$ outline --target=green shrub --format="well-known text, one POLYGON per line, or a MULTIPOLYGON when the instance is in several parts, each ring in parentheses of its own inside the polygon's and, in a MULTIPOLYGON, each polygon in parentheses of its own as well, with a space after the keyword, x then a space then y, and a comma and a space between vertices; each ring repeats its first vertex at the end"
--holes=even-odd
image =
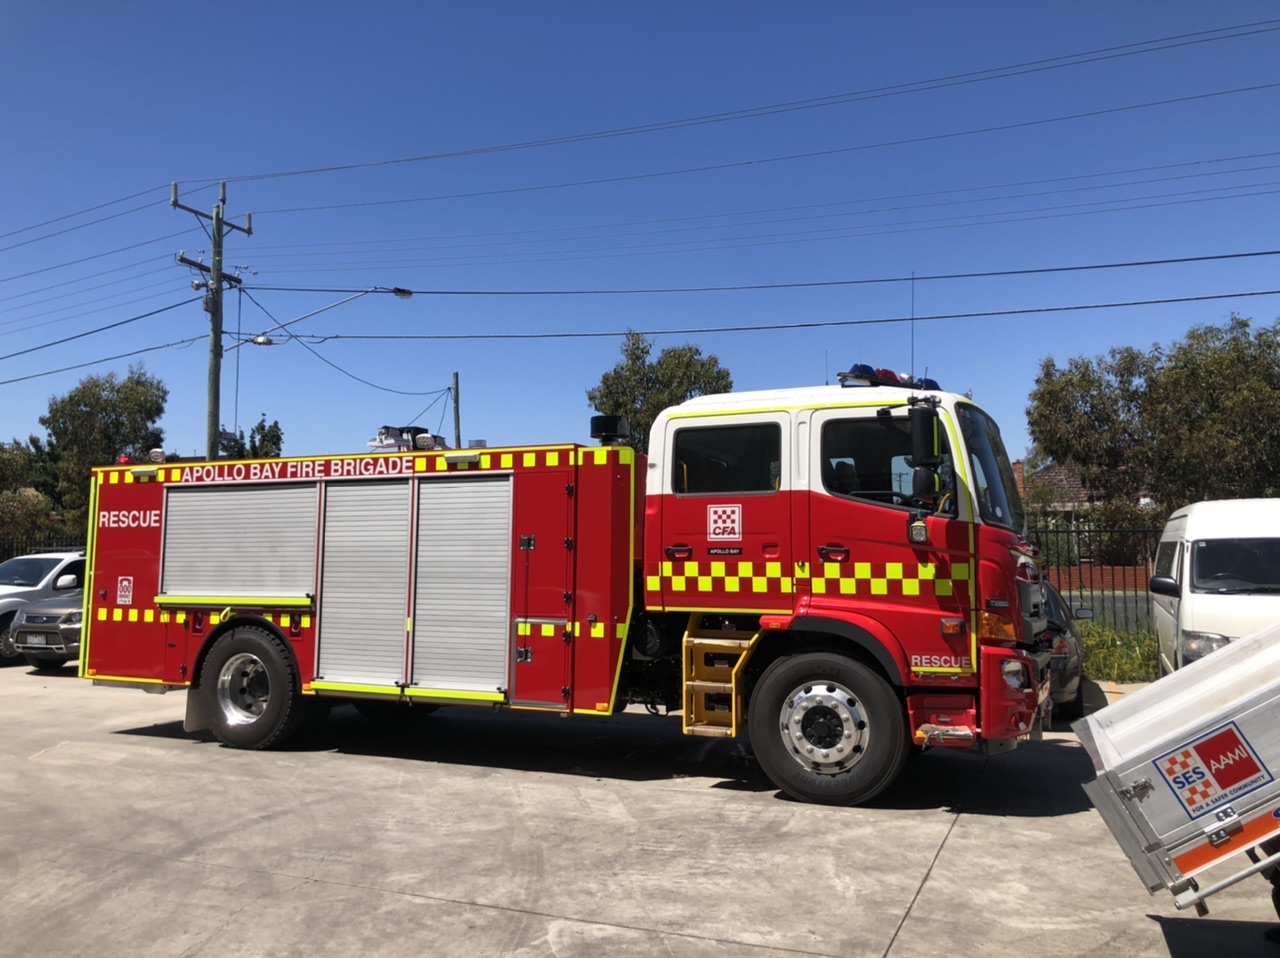
POLYGON ((1087 679, 1126 682, 1154 681, 1158 676, 1155 634, 1147 633, 1130 634, 1099 624, 1084 622, 1079 624, 1083 648, 1083 674, 1087 679))

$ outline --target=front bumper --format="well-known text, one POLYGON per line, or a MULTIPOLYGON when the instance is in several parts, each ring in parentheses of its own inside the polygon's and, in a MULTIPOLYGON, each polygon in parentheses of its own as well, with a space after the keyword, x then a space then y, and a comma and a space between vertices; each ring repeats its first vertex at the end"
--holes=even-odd
POLYGON ((79 653, 80 631, 76 630, 73 634, 65 634, 59 631, 34 628, 20 628, 9 635, 16 652, 22 653, 73 658, 78 657, 79 653))

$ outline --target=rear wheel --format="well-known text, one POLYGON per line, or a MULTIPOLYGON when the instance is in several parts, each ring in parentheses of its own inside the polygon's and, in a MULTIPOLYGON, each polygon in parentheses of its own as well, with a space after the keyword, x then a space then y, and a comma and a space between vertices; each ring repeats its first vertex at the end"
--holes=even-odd
POLYGON ((908 752, 905 715, 893 688, 876 672, 860 663, 834 653, 804 653, 777 660, 765 671, 751 696, 748 728, 756 758, 772 781, 791 796, 816 803, 850 805, 867 801, 892 783, 900 772, 908 752))
POLYGON ((202 667, 198 692, 203 711, 215 736, 225 745, 239 748, 260 749, 281 745, 294 735, 305 716, 296 664, 290 651, 278 637, 260 628, 242 626, 220 636, 202 667))

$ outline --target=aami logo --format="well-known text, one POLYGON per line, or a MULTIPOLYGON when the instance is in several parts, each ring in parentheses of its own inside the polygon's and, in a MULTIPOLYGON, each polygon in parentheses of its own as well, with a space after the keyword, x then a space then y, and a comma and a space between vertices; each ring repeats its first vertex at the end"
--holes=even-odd
POLYGON ((709 505, 708 510, 708 516, 707 539, 712 540, 741 540, 742 536, 741 515, 741 505, 709 505))
POLYGON ((1272 780, 1272 776, 1234 723, 1231 723, 1155 760, 1154 764, 1177 796, 1188 815, 1194 818, 1229 800, 1254 790, 1272 780))

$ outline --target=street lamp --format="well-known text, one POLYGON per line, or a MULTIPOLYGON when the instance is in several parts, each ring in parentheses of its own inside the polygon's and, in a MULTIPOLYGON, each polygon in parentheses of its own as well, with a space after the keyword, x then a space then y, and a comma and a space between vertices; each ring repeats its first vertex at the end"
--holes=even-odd
POLYGON ((220 379, 222 357, 248 342, 257 345, 269 346, 275 344, 270 334, 369 294, 381 292, 393 294, 397 299, 409 299, 414 295, 411 290, 399 287, 385 287, 375 286, 286 322, 278 324, 265 332, 235 343, 211 354, 210 365, 210 386, 208 398, 208 416, 209 428, 207 458, 216 459, 218 453, 220 426, 219 397, 217 389, 220 379))
POLYGON ((277 325, 262 333, 224 348, 223 354, 233 351, 246 343, 265 346, 274 345, 275 341, 271 338, 270 333, 278 331, 319 314, 355 300, 371 293, 381 292, 390 293, 400 299, 409 299, 414 295, 411 290, 398 287, 375 287, 362 291, 331 304, 312 311, 294 319, 277 325))

